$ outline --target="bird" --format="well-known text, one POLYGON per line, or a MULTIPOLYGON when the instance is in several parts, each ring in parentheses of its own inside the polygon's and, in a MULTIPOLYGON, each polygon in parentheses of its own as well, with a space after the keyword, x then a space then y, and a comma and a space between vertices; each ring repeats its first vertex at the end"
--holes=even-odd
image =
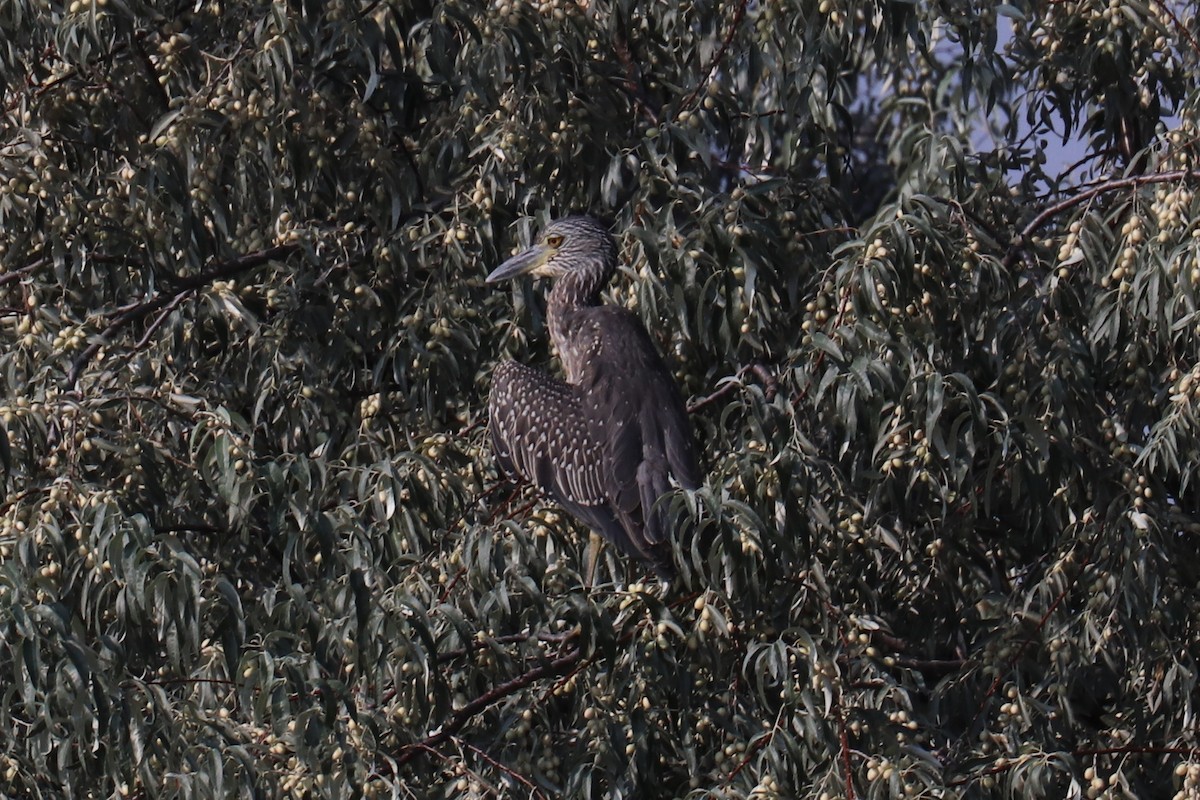
POLYGON ((565 380, 513 360, 500 362, 494 370, 488 405, 490 438, 498 462, 508 476, 534 485, 557 504, 625 554, 651 567, 664 582, 674 577, 667 516, 657 502, 676 485, 695 491, 703 481, 694 435, 679 388, 639 317, 627 309, 602 303, 600 294, 618 268, 618 246, 608 229, 592 216, 574 215, 553 220, 542 229, 530 247, 497 266, 485 279, 492 284, 526 275, 551 279, 546 311, 550 336, 562 363, 565 380))

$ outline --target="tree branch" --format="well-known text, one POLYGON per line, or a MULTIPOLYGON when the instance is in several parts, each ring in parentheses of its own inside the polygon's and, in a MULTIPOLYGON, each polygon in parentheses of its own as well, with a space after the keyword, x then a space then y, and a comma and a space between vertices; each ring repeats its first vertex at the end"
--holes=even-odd
POLYGON ((1031 236, 1051 219, 1067 210, 1108 192, 1154 184, 1188 180, 1200 180, 1200 170, 1189 170, 1181 169, 1167 172, 1139 175, 1106 181, 1083 189, 1076 194, 1046 207, 1021 229, 1011 242, 1002 264, 1007 268, 1012 267, 1031 236))
POLYGON ((693 414, 731 395, 744 385, 741 379, 748 373, 752 373, 763 387, 764 393, 768 401, 773 400, 778 391, 778 382, 773 372, 765 365, 756 361, 739 369, 735 376, 724 379, 723 385, 711 394, 693 400, 687 407, 687 413, 693 414))
MULTIPOLYGON (((270 261, 279 260, 298 250, 296 245, 280 245, 233 259, 196 275, 181 279, 173 289, 158 292, 153 298, 123 307, 112 321, 74 360, 66 377, 66 389, 70 391, 76 388, 83 370, 100 349, 109 343, 113 336, 129 325, 152 313, 164 309, 168 312, 153 323, 150 331, 162 324, 166 317, 188 295, 216 280, 234 276, 250 270, 270 261)), ((148 336, 144 336, 135 346, 135 350, 140 349, 148 343, 148 336)))
POLYGON ((26 275, 35 271, 51 263, 51 259, 47 258, 42 258, 24 266, 1 275, 0 276, 0 287, 21 279, 26 275))

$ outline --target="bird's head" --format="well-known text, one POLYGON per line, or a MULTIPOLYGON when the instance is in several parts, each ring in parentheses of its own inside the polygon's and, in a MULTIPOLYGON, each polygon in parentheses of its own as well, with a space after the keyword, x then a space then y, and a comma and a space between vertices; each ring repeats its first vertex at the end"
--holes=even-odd
POLYGON ((595 219, 587 216, 569 216, 550 222, 537 236, 532 246, 499 265, 487 278, 487 282, 493 283, 527 274, 555 279, 574 272, 593 272, 597 278, 605 281, 615 268, 617 254, 615 241, 605 226, 595 219))

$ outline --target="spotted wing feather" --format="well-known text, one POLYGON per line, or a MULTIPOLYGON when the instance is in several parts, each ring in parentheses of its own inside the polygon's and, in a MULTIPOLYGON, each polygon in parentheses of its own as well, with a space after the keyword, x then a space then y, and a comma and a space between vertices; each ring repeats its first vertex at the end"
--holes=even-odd
POLYGON ((510 361, 496 367, 489 399, 489 428, 494 449, 501 467, 512 477, 535 485, 566 510, 629 555, 644 557, 640 548, 633 543, 609 504, 603 473, 605 464, 604 449, 591 431, 582 412, 577 388, 538 370, 510 361))

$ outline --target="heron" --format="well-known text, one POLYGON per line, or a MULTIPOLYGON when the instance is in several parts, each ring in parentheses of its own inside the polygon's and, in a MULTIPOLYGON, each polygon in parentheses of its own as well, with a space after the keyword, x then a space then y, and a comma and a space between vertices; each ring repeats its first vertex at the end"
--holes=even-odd
POLYGON ((600 294, 618 267, 617 242, 603 224, 590 216, 569 216, 552 221, 541 230, 531 247, 502 263, 486 278, 490 284, 529 274, 552 280, 546 308, 549 333, 563 366, 565 380, 515 361, 504 361, 495 368, 488 404, 490 438, 500 466, 509 476, 533 485, 621 552, 642 561, 665 581, 674 576, 668 516, 658 501, 676 486, 693 491, 702 481, 694 435, 679 388, 639 317, 627 309, 601 303, 600 294))

